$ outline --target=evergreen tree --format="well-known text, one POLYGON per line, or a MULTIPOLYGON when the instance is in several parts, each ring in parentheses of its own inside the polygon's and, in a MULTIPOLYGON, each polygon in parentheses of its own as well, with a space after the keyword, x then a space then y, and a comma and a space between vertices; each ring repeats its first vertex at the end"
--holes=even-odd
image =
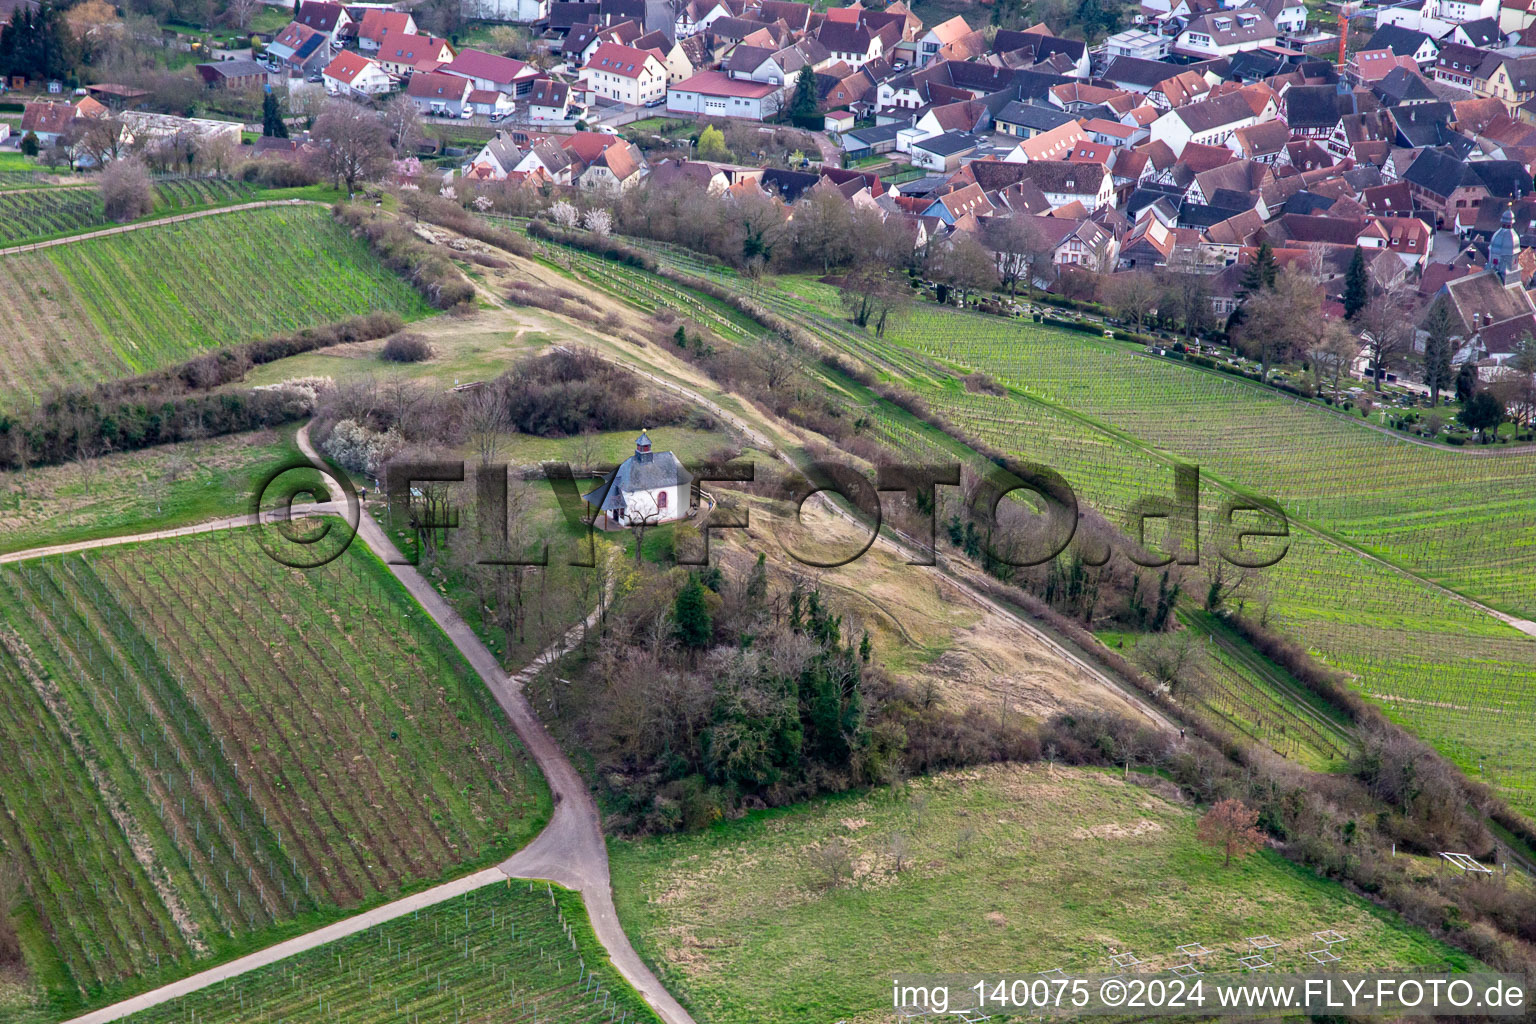
POLYGON ((60 8, 51 2, 31 11, 22 4, 14 10, 10 22, 0 29, 0 74, 6 76, 21 75, 34 79, 71 80, 80 57, 79 48, 60 8))
POLYGON ((679 348, 687 348, 687 337, 685 327, 680 324, 672 338, 679 348))
POLYGON ((802 127, 806 127, 808 121, 814 121, 818 109, 817 84, 813 66, 808 63, 800 69, 796 81, 795 90, 789 111, 790 121, 802 127))
POLYGON ((1343 301, 1347 318, 1354 319, 1358 312, 1363 309, 1369 300, 1369 282, 1362 248, 1357 244, 1347 271, 1343 301))
POLYGON ((748 599, 758 603, 767 595, 767 573, 764 553, 760 552, 746 582, 746 595, 748 599))
POLYGON ((278 102, 274 93, 269 89, 264 93, 263 104, 263 135, 267 137, 280 138, 288 138, 288 130, 282 118, 278 102))
POLYGON ((22 155, 29 157, 36 157, 40 150, 40 143, 35 132, 29 130, 19 143, 19 149, 22 155))
POLYGON ((1240 286, 1240 292, 1244 298, 1262 289, 1273 287, 1277 278, 1278 270, 1271 245, 1266 240, 1260 246, 1254 259, 1245 270, 1240 286))
POLYGON ((1482 391, 1475 394, 1459 413, 1458 418, 1467 429, 1478 430, 1481 439, 1486 440, 1488 430, 1496 428, 1505 419, 1505 407, 1491 392, 1482 391))
POLYGON ((704 589, 696 575, 690 574, 687 582, 675 597, 672 615, 675 634, 683 646, 691 650, 702 649, 708 645, 713 635, 713 622, 706 605, 704 589))
POLYGON ((1479 381, 1476 368, 1472 361, 1468 360, 1462 364, 1455 380, 1455 392, 1457 401, 1464 405, 1472 400, 1477 391, 1479 381))
POLYGON ((1437 407, 1441 390, 1452 386, 1455 379, 1452 363, 1453 352, 1451 338, 1453 322, 1447 303, 1438 301, 1425 319, 1422 325, 1427 334, 1423 356, 1423 368, 1424 382, 1431 392, 1431 407, 1437 407))

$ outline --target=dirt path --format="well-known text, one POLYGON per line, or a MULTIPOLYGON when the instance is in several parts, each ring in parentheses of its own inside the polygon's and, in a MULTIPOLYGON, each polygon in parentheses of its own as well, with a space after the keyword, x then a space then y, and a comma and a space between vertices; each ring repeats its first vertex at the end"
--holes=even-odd
MULTIPOLYGON (((515 676, 509 676, 471 628, 413 565, 389 564, 392 572, 453 642, 489 688, 548 781, 554 802, 554 814, 546 827, 530 844, 499 866, 506 877, 549 879, 581 892, 595 933, 617 969, 667 1024, 694 1024, 691 1018, 640 959, 618 921, 612 898, 607 851, 597 809, 585 782, 533 711, 522 688, 544 665, 564 654, 596 620, 597 611, 564 635, 515 676)), ((365 513, 360 518, 358 537, 385 563, 400 562, 401 557, 380 527, 365 513)), ((309 441, 307 425, 298 432, 296 442, 306 457, 330 472, 309 441)))
POLYGON ((0 249, 0 257, 35 251, 86 240, 116 235, 153 227, 193 220, 206 217, 267 207, 305 205, 322 205, 310 200, 288 199, 284 200, 264 200, 198 211, 62 237, 45 241, 0 249))

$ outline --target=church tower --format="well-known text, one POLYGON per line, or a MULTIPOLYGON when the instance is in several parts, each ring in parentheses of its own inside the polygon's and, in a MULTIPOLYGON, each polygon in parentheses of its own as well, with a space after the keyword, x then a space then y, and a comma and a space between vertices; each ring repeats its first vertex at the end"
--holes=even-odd
POLYGON ((1503 284, 1521 283, 1521 276, 1518 264, 1518 256, 1520 249, 1520 238, 1514 228, 1514 215, 1512 209, 1505 209, 1501 219, 1501 227, 1493 235, 1489 244, 1489 257, 1488 270, 1499 275, 1503 284))

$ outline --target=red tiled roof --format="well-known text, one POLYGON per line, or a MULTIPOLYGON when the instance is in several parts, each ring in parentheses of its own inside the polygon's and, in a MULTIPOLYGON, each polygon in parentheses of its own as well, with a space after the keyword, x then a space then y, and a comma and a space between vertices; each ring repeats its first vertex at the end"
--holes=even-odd
POLYGON ((412 74, 406 93, 413 98, 438 99, 462 101, 471 89, 470 83, 466 78, 435 72, 412 74))
POLYGON ((708 70, 698 73, 670 87, 671 91, 694 92, 711 96, 750 98, 763 98, 777 91, 779 87, 771 84, 741 79, 733 79, 723 72, 708 70))
POLYGON ((358 29, 359 38, 380 41, 388 35, 401 35, 410 34, 414 21, 408 12, 393 11, 374 8, 366 10, 358 29))
POLYGON ((375 62, 353 51, 342 51, 325 67, 323 75, 349 85, 361 74, 370 68, 378 66, 375 62))
POLYGON ((649 51, 642 51, 617 43, 603 43, 596 50, 583 68, 608 72, 631 78, 639 78, 643 71, 647 60, 655 60, 654 55, 649 51))

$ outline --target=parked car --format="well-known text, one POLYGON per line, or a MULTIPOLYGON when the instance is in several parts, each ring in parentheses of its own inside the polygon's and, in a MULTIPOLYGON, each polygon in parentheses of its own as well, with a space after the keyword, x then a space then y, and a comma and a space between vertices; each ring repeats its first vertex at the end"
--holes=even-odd
POLYGON ((462 119, 472 119, 474 116, 473 108, 466 106, 462 110, 459 116, 462 119))

